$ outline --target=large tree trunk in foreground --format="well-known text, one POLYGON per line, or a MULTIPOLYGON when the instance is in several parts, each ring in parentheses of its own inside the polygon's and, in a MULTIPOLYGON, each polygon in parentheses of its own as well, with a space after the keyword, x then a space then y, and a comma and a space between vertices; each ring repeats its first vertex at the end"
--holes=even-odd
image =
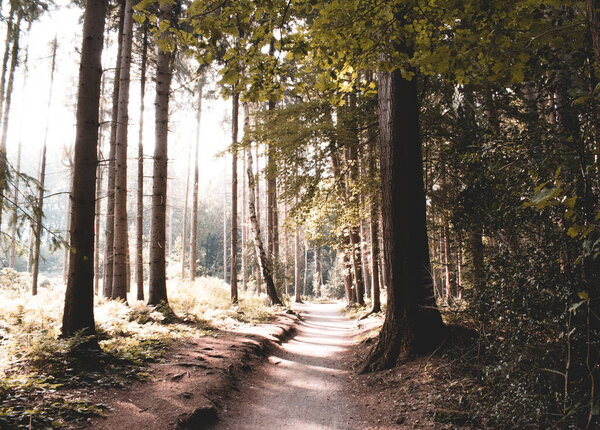
POLYGON ((72 252, 69 265, 69 276, 67 284, 62 325, 62 336, 71 336, 78 332, 90 335, 95 335, 93 300, 93 285, 95 193, 97 159, 99 99, 102 70, 101 60, 106 2, 105 0, 87 0, 83 28, 83 37, 77 101, 77 121, 74 163, 74 174, 77 180, 73 182, 72 196, 73 204, 71 223, 70 248, 72 252))
POLYGON ((122 47, 119 74, 119 99, 118 103, 115 178, 115 194, 113 264, 113 273, 112 298, 127 301, 128 283, 129 278, 128 273, 128 226, 127 203, 127 159, 129 114, 128 113, 130 82, 131 53, 133 36, 133 17, 132 0, 126 0, 124 11, 124 17, 123 32, 121 40, 122 47))
POLYGON ((379 108, 383 228, 385 265, 388 294, 386 317, 377 342, 366 360, 363 371, 376 370, 393 367, 401 360, 429 351, 440 343, 443 330, 443 323, 435 302, 431 277, 426 222, 425 200, 420 136, 419 138, 417 79, 406 80, 400 70, 392 72, 379 72, 379 108))
POLYGON ((253 171, 253 163, 251 151, 248 147, 246 151, 249 200, 249 214, 252 232, 254 237, 254 241, 257 258, 266 286, 266 290, 272 304, 277 305, 283 305, 277 293, 273 278, 272 264, 265 251, 260 234, 260 226, 256 215, 255 200, 255 179, 253 171))
MULTIPOLYGON (((167 188, 167 164, 169 105, 169 97, 172 72, 171 68, 173 55, 162 50, 159 44, 156 74, 156 100, 155 129, 156 139, 154 155, 152 204, 150 242, 150 258, 149 305, 168 304, 166 281, 166 261, 165 257, 166 239, 166 210, 167 188)), ((171 19, 172 4, 165 4, 160 7, 160 17, 163 22, 171 19)), ((159 38, 164 39, 168 38, 168 32, 164 31, 159 38)))

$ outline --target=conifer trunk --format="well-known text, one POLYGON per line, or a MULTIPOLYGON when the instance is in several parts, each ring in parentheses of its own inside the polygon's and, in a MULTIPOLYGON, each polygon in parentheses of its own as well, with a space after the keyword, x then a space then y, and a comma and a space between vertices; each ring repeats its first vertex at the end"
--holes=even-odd
MULTIPOLYGON (((11 7, 7 25, 7 28, 5 40, 5 49, 2 64, 2 70, 0 80, 0 112, 3 112, 4 108, 5 98, 6 77, 11 48, 10 47, 11 42, 13 39, 13 31, 15 7, 16 3, 11 3, 11 7)), ((2 218, 4 205, 5 193, 7 188, 8 166, 6 141, 4 144, 0 146, 0 232, 2 227, 2 218)))
POLYGON ((32 294, 37 296, 38 288, 38 280, 42 226, 43 218, 43 203, 45 188, 46 160, 48 131, 50 122, 49 117, 51 109, 51 104, 53 92, 54 76, 56 61, 57 40, 55 38, 52 45, 52 56, 51 65, 50 82, 47 105, 47 114, 40 166, 38 196, 35 214, 34 235, 34 244, 32 268, 32 294))
POLYGON ((117 130, 115 156, 115 193, 113 263, 113 273, 112 298, 127 301, 128 281, 128 226, 127 203, 127 158, 129 115, 128 111, 130 87, 130 71, 133 34, 133 17, 132 0, 126 0, 124 8, 124 19, 121 43, 122 47, 119 74, 119 95, 117 115, 117 130))
POLYGON ((297 303, 302 303, 300 285, 301 287, 300 266, 300 234, 297 225, 294 232, 294 279, 295 301, 297 303))
MULTIPOLYGON (((154 155, 152 204, 151 225, 149 297, 148 305, 166 305, 168 302, 166 280, 166 216, 167 182, 168 131, 169 113, 169 97, 172 74, 172 66, 173 54, 163 51, 159 44, 156 71, 156 98, 155 129, 156 139, 154 155)), ((173 6, 169 3, 160 5, 160 19, 167 22, 171 20, 173 6)), ((159 38, 164 41, 168 36, 168 31, 163 31, 159 38)))
POLYGON ((118 47, 113 83, 111 122, 111 129, 109 145, 107 187, 106 198, 107 202, 105 226, 105 250, 103 280, 103 296, 107 298, 112 297, 113 290, 114 238, 115 210, 115 166, 117 131, 117 122, 119 101, 120 73, 120 67, 122 55, 122 37, 124 25, 124 16, 125 8, 124 1, 120 0, 119 3, 121 8, 119 22, 118 47))
MULTIPOLYGON (((186 263, 187 237, 188 211, 189 193, 189 189, 191 169, 191 144, 188 153, 188 163, 186 179, 186 186, 184 208, 184 214, 182 230, 182 249, 181 272, 180 277, 182 281, 186 278, 185 273, 186 263)), ((191 239, 190 241, 190 248, 191 246, 191 239)), ((191 248, 190 253, 191 255, 191 248)))
MULTIPOLYGON (((383 227, 385 268, 388 285, 388 296, 386 317, 377 341, 366 360, 363 370, 377 370, 394 366, 401 360, 429 351, 438 344, 442 336, 443 325, 433 294, 428 245, 421 145, 419 133, 419 112, 417 86, 417 77, 407 80, 399 69, 392 72, 379 72, 379 109, 383 227)), ((412 50, 400 46, 398 52, 412 56, 412 50)))
MULTIPOLYGON (((104 170, 99 163, 97 170, 96 196, 95 207, 95 234, 94 241, 95 239, 94 252, 94 292, 97 296, 99 292, 100 270, 100 242, 101 232, 100 228, 101 222, 101 198, 102 190, 103 172, 104 170)), ((74 187, 71 181, 71 189, 74 187)), ((70 206, 72 210, 72 202, 70 206)))
POLYGON ((314 257, 314 268, 313 287, 313 292, 316 297, 320 297, 321 295, 322 280, 321 257, 321 246, 315 246, 314 257))
POLYGON ((190 259, 190 271, 189 276, 191 281, 195 281, 197 269, 196 267, 197 257, 198 214, 199 170, 199 157, 200 135, 203 89, 204 81, 201 77, 198 87, 198 101, 196 123, 196 135, 194 163, 194 177, 192 210, 191 225, 190 259))
POLYGON ((234 304, 238 302, 237 269, 238 225, 237 203, 238 199, 237 156, 238 119, 239 101, 239 94, 234 86, 232 98, 232 175, 231 190, 232 194, 231 223, 231 270, 230 268, 231 278, 230 282, 231 290, 231 300, 234 304))
MULTIPOLYGON (((69 266, 69 276, 67 284, 62 325, 62 335, 69 337, 81 331, 89 335, 95 335, 93 300, 94 223, 98 133, 98 118, 102 69, 101 60, 106 4, 106 0, 87 0, 85 8, 77 103, 77 123, 74 162, 74 175, 77 179, 73 184, 72 194, 73 206, 71 222, 70 249, 77 250, 71 256, 69 266)), ((98 346, 95 342, 88 346, 98 346)))
POLYGON ((144 202, 144 151, 143 146, 144 118, 145 107, 146 77, 149 23, 145 21, 143 27, 141 64, 140 93, 140 110, 139 123, 138 146, 137 197, 136 228, 136 258, 135 275, 137 290, 136 298, 140 301, 144 301, 144 272, 143 249, 144 202))
MULTIPOLYGON (((260 185, 260 168, 259 163, 260 159, 259 154, 259 145, 257 141, 256 148, 256 158, 257 162, 256 171, 256 179, 255 183, 256 187, 256 211, 257 221, 260 227, 261 223, 261 212, 260 185)), ((257 293, 259 296, 262 292, 262 277, 261 273, 260 264, 258 260, 258 254, 256 257, 256 275, 257 293)))

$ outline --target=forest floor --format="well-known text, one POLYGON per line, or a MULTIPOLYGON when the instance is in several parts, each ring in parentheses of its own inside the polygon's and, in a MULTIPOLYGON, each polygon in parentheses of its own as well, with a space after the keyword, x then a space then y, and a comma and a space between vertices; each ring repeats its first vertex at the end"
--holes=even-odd
POLYGON ((216 430, 275 429, 414 429, 451 429, 460 428, 462 416, 438 407, 444 390, 439 379, 432 376, 431 370, 444 365, 443 360, 430 356, 407 363, 392 370, 363 375, 356 372, 382 322, 381 316, 374 316, 358 322, 343 315, 341 303, 325 304, 308 303, 294 306, 299 316, 282 314, 273 322, 240 332, 223 333, 215 337, 205 337, 179 345, 169 352, 161 363, 151 365, 154 376, 151 382, 136 382, 128 389, 98 389, 91 398, 109 405, 110 411, 87 424, 96 429, 196 429, 211 428, 216 430))

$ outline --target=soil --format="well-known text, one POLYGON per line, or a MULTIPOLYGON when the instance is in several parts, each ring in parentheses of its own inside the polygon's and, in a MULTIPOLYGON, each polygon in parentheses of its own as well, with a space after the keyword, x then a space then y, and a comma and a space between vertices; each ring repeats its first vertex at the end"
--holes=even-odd
POLYGON ((239 333, 221 333, 214 337, 208 336, 195 339, 172 349, 164 358, 162 362, 151 365, 151 370, 154 376, 150 382, 133 382, 129 389, 96 389, 91 394, 88 390, 85 396, 93 402, 106 404, 110 411, 104 416, 93 419, 88 424, 90 428, 101 430, 141 429, 149 430, 184 429, 200 429, 216 419, 217 411, 222 408, 244 374, 259 366, 268 350, 291 334, 298 319, 294 314, 281 314, 273 323, 257 326, 247 332, 239 333))
POLYGON ((94 401, 107 403, 111 410, 105 417, 92 420, 91 427, 95 429, 192 429, 237 430, 300 429, 304 430, 335 429, 356 430, 361 429, 450 429, 465 428, 462 413, 441 409, 439 399, 445 394, 441 379, 433 377, 435 371, 446 364, 434 354, 399 366, 395 369, 363 375, 356 372, 372 344, 382 320, 381 316, 372 316, 361 321, 351 320, 341 313, 342 303, 332 304, 305 304, 295 306, 300 318, 293 315, 281 315, 274 323, 256 327, 245 333, 229 333, 214 337, 200 338, 171 350, 163 363, 152 366, 156 376, 152 381, 135 383, 127 390, 97 390, 93 395, 94 401))

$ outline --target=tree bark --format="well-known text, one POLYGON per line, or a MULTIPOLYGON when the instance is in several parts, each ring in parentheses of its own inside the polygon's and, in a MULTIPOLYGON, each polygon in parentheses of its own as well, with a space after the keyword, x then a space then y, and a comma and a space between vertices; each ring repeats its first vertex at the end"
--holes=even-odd
POLYGON ((314 268, 313 287, 313 292, 316 297, 321 297, 322 277, 321 251, 321 247, 315 245, 314 260, 314 268))
POLYGON ((251 226, 258 263, 260 267, 264 281, 265 281, 267 294, 270 300, 273 305, 283 305, 278 295, 273 279, 272 265, 265 251, 260 234, 260 226, 257 218, 255 206, 255 179, 253 169, 253 163, 251 151, 248 147, 246 150, 249 199, 249 214, 251 226))
MULTIPOLYGON (((169 98, 172 74, 172 63, 173 57, 172 53, 163 51, 159 44, 156 71, 155 131, 156 139, 154 157, 151 227, 150 262, 149 297, 148 305, 168 305, 166 279, 166 216, 167 182, 169 98)), ((160 5, 160 21, 170 21, 172 17, 172 7, 171 3, 160 5)), ((168 37, 168 31, 163 31, 160 36, 160 40, 165 41, 168 37)))
POLYGON ((230 268, 231 277, 230 283, 231 289, 231 300, 234 304, 238 302, 237 270, 238 224, 237 203, 238 199, 237 156, 238 119, 239 101, 239 94, 234 86, 232 98, 232 175, 231 190, 232 194, 231 223, 231 270, 230 268))
MULTIPOLYGON (((89 335, 95 335, 95 329, 93 303, 94 220, 98 133, 98 120, 101 76, 102 72, 101 56, 102 52, 106 0, 87 0, 85 8, 77 104, 77 121, 74 163, 74 174, 77 180, 73 182, 72 196, 73 204, 71 223, 70 248, 72 252, 69 265, 69 278, 67 284, 62 325, 62 336, 71 336, 79 332, 89 335)), ((91 341, 88 346, 97 346, 96 341, 91 341)))
MULTIPOLYGON (((12 38, 14 21, 15 5, 11 3, 10 13, 8 19, 5 40, 5 46, 2 64, 2 70, 0 78, 0 112, 1 112, 4 104, 6 80, 7 71, 10 54, 10 45, 12 38)), ((7 185, 7 170, 8 164, 6 147, 0 146, 0 229, 1 231, 2 216, 4 201, 4 195, 7 185)))
MULTIPOLYGON (((260 227, 261 224, 260 191, 260 168, 259 163, 260 159, 259 154, 259 146, 257 142, 256 147, 256 157, 257 161, 256 174, 256 179, 255 183, 256 187, 256 211, 257 221, 260 227)), ((258 260, 258 254, 256 257, 256 275, 257 293, 259 296, 262 292, 262 277, 261 273, 260 264, 258 260)), ((267 241, 268 244, 268 238, 267 241)))
MULTIPOLYGON (((381 169, 384 251, 388 296, 386 317, 376 344, 367 357, 363 370, 377 370, 395 366, 401 360, 429 351, 437 345, 442 338, 443 324, 433 294, 428 245, 421 145, 419 133, 419 112, 416 76, 409 80, 405 78, 400 70, 390 72, 379 72, 379 114, 381 157, 381 169)), ((403 47, 399 51, 410 56, 413 52, 403 47)))
POLYGON ((119 87, 120 67, 122 55, 122 37, 124 22, 124 0, 120 0, 121 9, 119 23, 118 48, 114 76, 112 99, 111 127, 108 170, 107 181, 107 189, 106 198, 107 202, 105 226, 105 250, 103 280, 103 296, 107 298, 111 298, 113 289, 114 239, 115 209, 115 166, 117 131, 117 123, 119 99, 119 87))
POLYGON ((127 302, 127 283, 128 277, 127 273, 128 237, 127 192, 127 159, 129 115, 128 109, 129 101, 131 53, 133 37, 133 17, 132 0, 126 0, 124 8, 124 21, 121 42, 122 47, 119 74, 119 91, 115 161, 115 195, 113 261, 113 272, 112 299, 120 299, 127 302))
MULTIPOLYGON (((267 215, 266 219, 267 225, 267 252, 273 264, 273 272, 276 285, 278 280, 277 275, 277 268, 279 255, 278 236, 277 201, 277 190, 275 159, 275 150, 272 144, 269 144, 267 148, 266 177, 266 197, 267 215)), ((275 107, 275 102, 271 100, 268 103, 268 111, 274 111, 275 107)))
MULTIPOLYGON (((188 163, 186 179, 185 204, 184 202, 184 214, 182 230, 182 249, 181 272, 180 277, 182 281, 187 278, 185 277, 186 260, 187 236, 188 212, 189 192, 189 188, 191 169, 191 144, 188 153, 188 163)), ((191 239, 190 241, 190 255, 191 253, 191 239)), ((188 279, 192 278, 188 275, 188 279)))
POLYGON ((294 279, 295 301, 297 303, 302 303, 300 285, 301 285, 300 266, 300 236, 298 226, 296 226, 294 232, 294 279))
POLYGON ((51 104, 53 92, 54 77, 56 62, 57 39, 55 38, 52 45, 52 56, 51 65, 50 84, 47 105, 47 114, 41 160, 40 166, 39 183, 37 205, 35 215, 35 225, 34 229, 35 233, 32 272, 32 294, 37 296, 38 288, 38 283, 39 267, 41 239, 43 216, 43 203, 45 188, 46 159, 48 132, 50 120, 49 119, 49 114, 51 110, 51 104))
POLYGON ((144 301, 144 272, 143 249, 144 201, 144 151, 143 146, 144 118, 145 107, 146 77, 149 25, 147 20, 143 25, 142 46, 141 63, 140 67, 141 71, 140 86, 140 102, 138 144, 137 199, 136 226, 136 260, 135 275, 137 290, 136 298, 140 301, 144 301))
MULTIPOLYGON (((95 225, 94 230, 95 234, 94 241, 95 239, 94 252, 94 292, 97 296, 99 292, 100 270, 100 242, 101 232, 100 228, 101 222, 101 196, 102 192, 103 168, 99 163, 97 170, 96 194, 95 207, 95 225)), ((70 205, 72 211, 72 199, 70 195, 70 205)), ((71 181, 71 189, 73 189, 73 181, 71 181)))
POLYGON ((198 87, 198 98, 196 134, 195 151, 195 158, 193 194, 191 225, 190 259, 190 280, 193 281, 196 279, 197 243, 198 217, 198 198, 199 176, 199 160, 200 132, 203 89, 204 81, 201 77, 198 87))

